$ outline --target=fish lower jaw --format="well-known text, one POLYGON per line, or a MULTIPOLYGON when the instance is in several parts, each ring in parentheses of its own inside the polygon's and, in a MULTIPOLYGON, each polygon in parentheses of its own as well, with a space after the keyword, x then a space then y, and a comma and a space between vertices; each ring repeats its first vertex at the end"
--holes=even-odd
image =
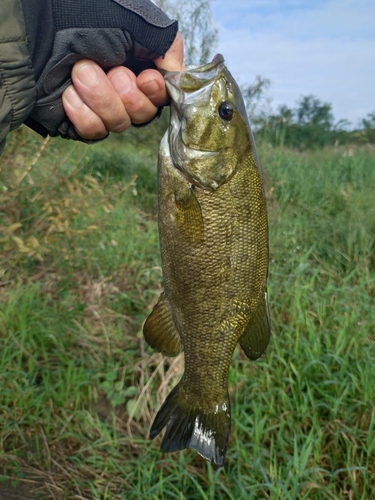
POLYGON ((184 161, 190 161, 195 160, 193 161, 202 160, 214 157, 218 155, 218 152, 212 151, 208 151, 197 149, 192 148, 184 145, 181 156, 183 158, 185 156, 184 161))

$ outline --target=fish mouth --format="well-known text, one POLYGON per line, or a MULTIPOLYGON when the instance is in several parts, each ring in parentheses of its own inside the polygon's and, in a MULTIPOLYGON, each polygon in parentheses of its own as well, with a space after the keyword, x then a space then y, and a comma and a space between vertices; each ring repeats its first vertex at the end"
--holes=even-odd
POLYGON ((192 92, 198 90, 202 87, 213 81, 222 70, 224 66, 224 58, 221 54, 217 54, 210 63, 198 66, 192 66, 187 68, 187 70, 182 73, 180 79, 180 89, 185 92, 192 92))
POLYGON ((216 151, 203 150, 191 147, 185 144, 181 137, 181 143, 180 141, 181 146, 180 157, 182 152, 186 159, 184 161, 192 159, 199 159, 217 156, 219 153, 216 151))
POLYGON ((171 143, 180 143, 178 158, 192 159, 205 158, 209 156, 216 156, 219 152, 206 150, 199 148, 195 148, 186 144, 186 137, 184 137, 184 110, 187 105, 194 103, 198 106, 205 105, 210 96, 212 87, 218 75, 224 68, 224 58, 221 54, 217 54, 208 64, 200 65, 188 66, 186 70, 182 72, 164 72, 165 83, 172 100, 171 107, 171 143))
POLYGON ((195 165, 200 161, 209 162, 221 153, 218 151, 212 151, 202 148, 202 145, 189 144, 188 138, 185 134, 186 119, 185 114, 190 105, 197 106, 206 106, 211 94, 212 87, 218 76, 224 69, 224 59, 221 54, 217 54, 209 63, 203 65, 189 66, 184 72, 165 72, 164 77, 167 89, 171 98, 171 112, 169 134, 169 147, 174 166, 183 174, 184 174, 190 183, 202 189, 215 189, 219 186, 215 181, 203 179, 200 175, 195 175, 189 167, 189 163, 195 165))
POLYGON ((188 172, 186 165, 192 162, 203 160, 216 157, 219 153, 215 151, 206 151, 193 148, 185 144, 180 135, 180 140, 174 141, 170 141, 170 147, 172 151, 173 164, 178 170, 186 176, 190 183, 202 189, 207 189, 207 185, 200 182, 195 176, 188 172))
POLYGON ((217 54, 209 63, 202 65, 196 65, 188 66, 186 70, 182 72, 165 72, 164 75, 166 86, 173 100, 177 103, 181 103, 184 92, 188 93, 195 92, 213 82, 224 67, 224 58, 221 54, 217 54))
POLYGON ((208 189, 215 189, 216 186, 210 183, 202 182, 191 172, 189 172, 189 165, 212 159, 218 156, 220 152, 203 150, 189 146, 184 141, 180 123, 177 119, 170 129, 166 144, 166 155, 170 157, 175 168, 181 172, 191 184, 203 190, 208 189))

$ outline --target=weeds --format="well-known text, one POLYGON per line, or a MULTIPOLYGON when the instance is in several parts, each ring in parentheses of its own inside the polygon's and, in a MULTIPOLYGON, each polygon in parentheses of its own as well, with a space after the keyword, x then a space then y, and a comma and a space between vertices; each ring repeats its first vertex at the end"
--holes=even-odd
POLYGON ((235 353, 230 374, 230 393, 232 404, 232 429, 225 468, 216 469, 191 450, 164 456, 159 450, 160 439, 150 442, 147 434, 156 411, 178 378, 183 366, 183 358, 167 359, 152 351, 142 340, 141 325, 162 290, 156 227, 156 152, 145 147, 136 150, 115 138, 92 148, 56 140, 44 143, 25 130, 19 130, 8 143, 0 177, 0 377, 0 464, 3 484, 16 490, 27 485, 35 498, 56 499, 264 499, 368 499, 375 496, 374 384, 375 376, 375 321, 374 210, 375 164, 372 152, 361 148, 349 155, 346 150, 327 150, 303 153, 265 147, 258 151, 269 176, 268 191, 271 245, 270 294, 273 334, 267 354, 254 364, 238 349, 235 353))

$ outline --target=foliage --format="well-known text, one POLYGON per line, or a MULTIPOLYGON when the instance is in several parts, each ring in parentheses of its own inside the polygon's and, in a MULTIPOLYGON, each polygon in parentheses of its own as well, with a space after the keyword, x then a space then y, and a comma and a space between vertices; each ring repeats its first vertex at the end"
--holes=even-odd
POLYGON ((188 2, 184 0, 157 0, 157 5, 165 11, 171 18, 178 19, 179 23, 179 28, 182 34, 184 41, 185 64, 205 64, 210 58, 218 40, 218 30, 214 25, 212 20, 211 5, 211 0, 191 0, 188 2))
POLYGON ((257 126, 262 123, 263 118, 269 111, 270 104, 266 94, 271 84, 270 80, 257 75, 252 83, 243 85, 240 87, 242 95, 244 99, 247 112, 252 124, 257 126))
POLYGON ((302 150, 308 148, 319 148, 329 145, 337 145, 341 144, 375 142, 375 126, 374 113, 368 115, 368 119, 362 119, 362 129, 350 130, 350 123, 344 119, 335 124, 332 112, 332 104, 324 103, 312 94, 300 98, 295 109, 290 108, 285 105, 279 107, 278 114, 263 113, 254 120, 257 137, 273 145, 285 146, 302 150))
POLYGON ((371 112, 373 113, 368 113, 367 118, 362 119, 362 123, 363 131, 365 138, 368 142, 375 143, 375 111, 371 112))
POLYGON ((317 500, 354 498, 364 500, 375 497, 375 419, 374 396, 375 363, 374 332, 375 314, 374 209, 375 161, 372 147, 340 147, 303 153, 264 145, 258 152, 269 177, 266 188, 270 215, 271 259, 269 287, 273 334, 266 356, 254 363, 246 359, 240 350, 236 350, 230 372, 230 393, 232 404, 232 429, 225 468, 216 469, 191 450, 162 456, 158 448, 160 440, 148 441, 149 427, 159 406, 182 372, 182 358, 167 359, 144 345, 140 326, 162 290, 155 214, 156 192, 156 157, 151 149, 129 145, 123 135, 92 147, 55 140, 45 144, 24 128, 12 134, 2 159, 0 216, 2 234, 16 235, 26 243, 31 236, 40 243, 39 255, 23 252, 17 245, 4 247, 1 255, 0 300, 0 362, 1 384, 0 413, 0 497, 4 487, 20 493, 22 484, 29 488, 24 498, 108 500, 137 499, 227 499, 317 500), (51 214, 45 207, 48 203, 54 208, 51 214))
POLYGON ((297 104, 297 108, 293 110, 284 105, 279 108, 279 113, 275 115, 270 115, 265 118, 266 122, 258 129, 258 135, 272 142, 277 142, 281 145, 292 147, 304 148, 313 146, 320 147, 327 145, 330 140, 329 134, 332 128, 333 122, 333 118, 330 104, 322 102, 312 95, 308 95, 301 98, 297 104))

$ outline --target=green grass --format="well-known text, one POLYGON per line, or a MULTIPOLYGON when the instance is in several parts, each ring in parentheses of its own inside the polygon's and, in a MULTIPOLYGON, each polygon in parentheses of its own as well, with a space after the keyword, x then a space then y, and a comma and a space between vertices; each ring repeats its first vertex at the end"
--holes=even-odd
POLYGON ((14 134, 3 157, 0 178, 0 358, 0 482, 15 488, 26 484, 39 499, 211 499, 304 500, 311 499, 369 499, 375 497, 375 256, 375 159, 371 149, 334 149, 301 153, 262 146, 258 153, 267 172, 267 194, 269 203, 271 260, 269 287, 273 334, 267 353, 254 364, 236 349, 229 377, 232 406, 232 429, 225 467, 216 469, 190 449, 167 456, 159 452, 160 439, 150 442, 147 437, 155 412, 182 372, 182 359, 167 359, 151 351, 141 336, 142 323, 162 290, 156 219, 156 149, 127 144, 126 137, 111 139, 92 148, 54 139, 41 151, 40 141, 23 129, 14 134))

